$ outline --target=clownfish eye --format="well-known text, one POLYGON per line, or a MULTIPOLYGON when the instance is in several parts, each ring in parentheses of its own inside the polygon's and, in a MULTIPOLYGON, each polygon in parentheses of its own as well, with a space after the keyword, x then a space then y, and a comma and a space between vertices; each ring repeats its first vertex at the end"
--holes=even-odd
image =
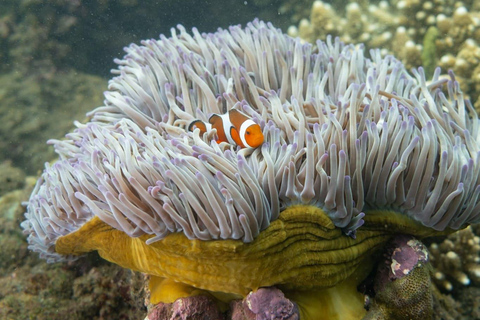
POLYGON ((250 131, 246 131, 246 134, 249 135, 252 133, 250 131))

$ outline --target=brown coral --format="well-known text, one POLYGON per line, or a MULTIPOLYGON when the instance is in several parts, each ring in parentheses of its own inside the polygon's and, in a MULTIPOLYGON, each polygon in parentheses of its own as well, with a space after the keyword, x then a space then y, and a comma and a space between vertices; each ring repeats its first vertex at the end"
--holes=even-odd
POLYGON ((431 244, 429 248, 432 256, 432 263, 434 267, 433 278, 436 284, 441 288, 448 291, 453 290, 455 286, 461 285, 466 286, 472 283, 480 284, 480 237, 474 234, 470 226, 449 236, 444 241, 439 244, 435 243, 431 244))

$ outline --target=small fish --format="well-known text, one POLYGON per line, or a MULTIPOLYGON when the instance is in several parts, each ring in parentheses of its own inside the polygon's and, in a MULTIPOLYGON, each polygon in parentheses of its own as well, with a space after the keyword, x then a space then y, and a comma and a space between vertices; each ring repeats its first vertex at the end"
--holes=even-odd
POLYGON ((207 132, 209 132, 213 129, 216 129, 218 138, 216 143, 227 142, 233 145, 237 145, 243 148, 249 147, 252 148, 256 148, 263 144, 264 138, 263 134, 259 125, 257 124, 250 118, 241 112, 235 109, 230 109, 228 113, 220 115, 214 114, 210 117, 208 123, 206 123, 200 120, 194 120, 188 127, 188 131, 193 131, 194 127, 199 128, 202 135, 207 132))

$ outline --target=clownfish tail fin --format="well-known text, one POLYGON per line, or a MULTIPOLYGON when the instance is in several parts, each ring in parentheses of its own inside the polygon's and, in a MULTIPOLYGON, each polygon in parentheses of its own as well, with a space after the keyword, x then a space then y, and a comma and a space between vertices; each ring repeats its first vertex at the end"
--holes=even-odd
POLYGON ((200 129, 201 134, 205 134, 203 133, 207 132, 207 128, 204 122, 200 120, 195 120, 191 122, 188 127, 188 131, 193 131, 195 127, 199 129, 200 129))

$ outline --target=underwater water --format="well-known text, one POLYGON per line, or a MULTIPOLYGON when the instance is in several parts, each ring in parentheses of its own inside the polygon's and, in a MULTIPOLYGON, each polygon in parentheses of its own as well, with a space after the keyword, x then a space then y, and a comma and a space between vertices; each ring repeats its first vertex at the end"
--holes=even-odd
MULTIPOLYGON (((480 110, 480 2, 444 0, 339 1, 331 2, 295 0, 203 1, 141 1, 131 0, 94 2, 78 0, 65 2, 46 1, 1 1, 0 6, 0 116, 3 121, 0 127, 0 238, 0 319, 144 319, 148 312, 148 276, 118 266, 104 260, 96 253, 91 253, 75 261, 49 264, 27 248, 28 244, 20 224, 24 220, 25 204, 47 162, 54 162, 58 157, 47 143, 48 139, 61 139, 74 128, 73 121, 87 122, 86 113, 104 104, 104 93, 112 76, 109 70, 117 68, 114 59, 124 56, 123 48, 146 39, 158 39, 160 34, 170 37, 171 29, 181 24, 189 31, 195 27, 202 33, 239 24, 244 25, 256 18, 269 22, 292 37, 299 37, 306 43, 315 43, 316 39, 325 40, 329 34, 346 43, 364 44, 365 52, 378 48, 383 56, 393 55, 409 69, 423 66, 428 80, 433 76, 435 68, 439 66, 442 77, 452 69, 462 91, 475 110, 480 110)), ((426 239, 424 243, 430 250, 432 266, 430 270, 434 319, 480 319, 480 227, 473 226, 458 233, 426 239)), ((346 319, 340 314, 338 319, 346 319)))

